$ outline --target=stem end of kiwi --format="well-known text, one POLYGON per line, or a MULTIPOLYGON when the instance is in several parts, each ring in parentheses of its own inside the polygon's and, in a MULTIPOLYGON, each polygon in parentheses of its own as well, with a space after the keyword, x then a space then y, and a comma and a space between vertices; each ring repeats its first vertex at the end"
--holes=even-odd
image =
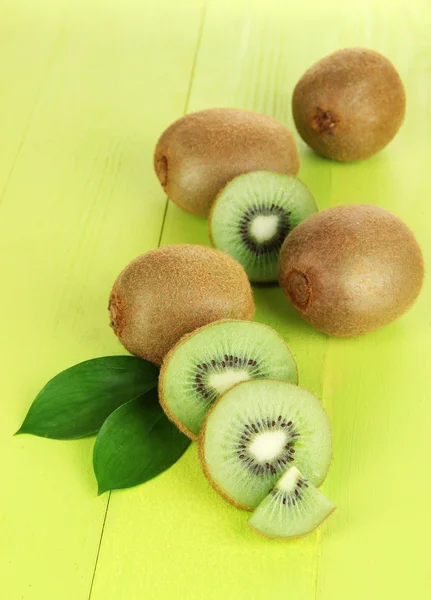
POLYGON ((168 178, 168 161, 166 155, 162 154, 161 156, 157 158, 155 166, 157 175, 162 186, 165 188, 167 184, 168 178))
POLYGON ((324 110, 320 107, 316 107, 311 123, 312 129, 320 134, 334 135, 335 130, 340 120, 336 114, 331 110, 324 110))
POLYGON ((287 291, 292 302, 296 307, 302 311, 306 310, 310 305, 312 297, 312 290, 309 278, 305 273, 296 269, 292 269, 287 276, 287 291))
POLYGON ((120 337, 121 331, 121 302, 116 294, 112 293, 109 300, 108 309, 110 317, 110 325, 116 335, 120 337))

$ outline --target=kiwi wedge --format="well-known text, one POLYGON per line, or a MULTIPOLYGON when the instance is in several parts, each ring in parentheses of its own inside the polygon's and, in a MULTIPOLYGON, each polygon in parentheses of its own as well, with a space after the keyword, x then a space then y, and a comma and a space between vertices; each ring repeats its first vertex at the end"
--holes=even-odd
POLYGON ((324 480, 330 465, 332 453, 332 437, 329 419, 320 401, 307 390, 283 381, 257 379, 239 383, 222 395, 209 411, 201 428, 199 439, 199 453, 204 471, 212 486, 227 500, 239 508, 251 510, 259 505, 289 466, 295 466, 307 475, 310 481, 317 486, 324 480))
POLYGON ((219 191, 232 179, 239 174, 257 170, 266 170, 295 175, 299 169, 299 159, 297 149, 290 131, 281 124, 268 116, 245 110, 226 108, 215 108, 189 114, 176 121, 161 135, 156 147, 154 157, 154 168, 161 185, 170 199, 184 210, 202 217, 208 217, 212 203, 219 191))
POLYGON ((280 253, 279 272, 280 285, 300 315, 314 327, 327 334, 342 337, 363 334, 374 330, 396 319, 410 307, 420 293, 424 275, 424 267, 421 249, 414 235, 401 219, 379 207, 367 205, 349 205, 330 208, 311 216, 295 228, 285 241, 280 253))
POLYGON ((223 318, 251 319, 254 312, 254 301, 249 281, 241 265, 223 252, 202 246, 185 244, 166 246, 139 256, 122 271, 115 282, 109 300, 110 324, 123 346, 131 353, 159 365, 168 351, 186 334, 204 325, 223 318))
POLYGON ((266 537, 285 539, 296 538, 312 532, 335 510, 335 506, 293 465, 283 475, 270 491, 266 498, 256 508, 248 522, 255 531, 266 537))
POLYGON ((211 210, 209 222, 209 232, 213 245, 217 248, 229 254, 242 265, 251 281, 256 282, 272 282, 277 280, 277 268, 280 249, 288 233, 305 218, 318 211, 313 197, 307 187, 296 177, 265 171, 259 171, 240 175, 227 184, 217 197, 211 210))
POLYGON ((384 148, 393 138, 398 131, 404 119, 406 102, 403 84, 398 73, 390 61, 377 52, 364 48, 347 48, 336 52, 324 58, 312 66, 302 77, 295 88, 292 101, 293 115, 298 132, 306 143, 318 153, 326 157, 341 161, 354 161, 367 158, 384 148))
POLYGON ((236 320, 224 320, 203 327, 185 337, 169 352, 164 361, 159 380, 159 396, 161 404, 169 418, 187 435, 192 439, 196 439, 206 412, 221 394, 237 383, 255 378, 275 378, 296 384, 298 380, 298 373, 296 364, 289 348, 283 338, 273 329, 260 323, 236 320))

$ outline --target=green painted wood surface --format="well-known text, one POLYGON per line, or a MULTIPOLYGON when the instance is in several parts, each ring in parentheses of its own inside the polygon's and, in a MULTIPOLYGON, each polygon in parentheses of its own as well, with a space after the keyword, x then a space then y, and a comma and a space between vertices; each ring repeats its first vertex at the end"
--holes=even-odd
POLYGON ((393 143, 377 157, 355 165, 339 165, 316 157, 300 142, 302 179, 310 186, 320 207, 367 201, 394 211, 414 229, 428 263, 431 257, 429 164, 431 157, 431 11, 425 0, 366 0, 356 5, 333 0, 304 2, 229 0, 162 0, 156 4, 137 0, 39 0, 0 0, 0 254, 2 333, 0 448, 2 479, 0 490, 0 555, 1 597, 10 600, 138 600, 142 598, 221 599, 267 598, 277 593, 295 600, 342 600, 426 598, 431 582, 428 549, 431 537, 429 459, 431 454, 430 417, 431 288, 428 278, 416 307, 399 321, 369 336, 348 340, 330 339, 313 331, 294 314, 277 288, 256 288, 257 319, 276 327, 289 342, 300 367, 301 383, 322 397, 334 426, 334 461, 323 488, 339 509, 319 531, 306 538, 288 543, 260 539, 245 527, 247 515, 220 500, 203 478, 193 446, 171 470, 144 486, 98 498, 91 468, 92 441, 56 442, 29 437, 12 437, 37 390, 58 371, 85 358, 122 351, 107 325, 106 303, 111 283, 120 269, 134 256, 161 243, 209 243, 204 221, 167 204, 152 171, 152 151, 160 131, 185 112, 213 106, 238 106, 268 113, 291 127, 290 98, 295 81, 312 62, 341 46, 366 45, 382 52, 395 62, 407 87, 408 109, 405 125, 393 143))

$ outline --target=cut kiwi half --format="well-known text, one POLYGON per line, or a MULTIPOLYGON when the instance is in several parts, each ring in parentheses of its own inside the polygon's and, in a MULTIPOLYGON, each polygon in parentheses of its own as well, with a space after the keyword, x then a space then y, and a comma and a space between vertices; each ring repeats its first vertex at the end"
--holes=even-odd
POLYGON ((318 211, 313 197, 307 187, 296 177, 267 171, 257 171, 240 175, 227 184, 214 201, 209 220, 209 232, 213 245, 235 258, 244 268, 250 280, 256 282, 273 282, 277 280, 277 268, 280 250, 285 239, 292 229, 310 215, 318 211))
POLYGON ((335 509, 333 503, 320 492, 296 467, 292 465, 283 475, 256 509, 248 522, 252 529, 266 537, 287 539, 299 537, 310 533, 320 525, 335 509))
POLYGON ((260 323, 237 320, 222 320, 201 328, 186 336, 169 352, 164 361, 159 380, 159 396, 161 404, 169 418, 176 423, 180 430, 193 439, 198 435, 202 422, 209 408, 220 395, 237 383, 255 378, 267 378, 285 380, 295 384, 298 382, 297 366, 290 350, 284 339, 272 328, 260 323))
POLYGON ((264 380, 252 380, 238 384, 221 396, 208 413, 202 426, 199 438, 199 452, 204 471, 213 487, 227 500, 238 507, 251 510, 259 505, 287 468, 293 465, 306 474, 310 481, 317 486, 324 480, 330 465, 332 453, 332 438, 330 422, 321 402, 307 390, 284 381, 264 380))

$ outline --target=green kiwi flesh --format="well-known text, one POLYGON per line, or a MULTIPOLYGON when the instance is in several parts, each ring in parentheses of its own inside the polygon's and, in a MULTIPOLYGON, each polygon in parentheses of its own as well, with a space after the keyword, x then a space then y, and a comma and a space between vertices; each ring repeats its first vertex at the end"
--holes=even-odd
POLYGON ((367 205, 349 205, 330 208, 313 215, 298 225, 286 239, 280 252, 279 273, 280 285, 300 315, 314 327, 327 334, 341 337, 360 335, 374 330, 396 319, 410 307, 420 293, 424 275, 424 267, 421 249, 414 235, 401 219, 379 207, 367 205))
POLYGON ((239 382, 255 378, 267 378, 285 380, 295 384, 298 382, 298 373, 296 364, 289 348, 283 338, 273 329, 260 323, 236 320, 225 320, 205 326, 182 339, 166 356, 159 379, 159 395, 161 403, 168 417, 176 423, 181 430, 194 440, 198 434, 203 420, 208 409, 222 393, 239 382))
POLYGON ((168 197, 182 209, 202 217, 208 217, 213 200, 226 183, 239 174, 259 170, 266 170, 295 175, 299 169, 299 158, 295 142, 289 130, 270 117, 246 110, 226 108, 215 108, 189 114, 174 122, 161 136, 155 149, 154 166, 158 178, 168 197))
POLYGON ((405 110, 405 91, 400 77, 392 63, 379 53, 363 48, 348 48, 336 52, 324 58, 315 64, 305 73, 296 86, 292 101, 293 115, 298 132, 306 143, 318 153, 326 157, 342 161, 353 161, 367 158, 384 148, 395 136, 404 120, 405 110))
POLYGON ((248 522, 255 531, 267 537, 286 539, 299 537, 310 533, 315 529, 335 510, 335 506, 293 465, 283 475, 270 491, 266 498, 256 508, 248 522))
POLYGON ((318 211, 313 197, 307 187, 296 177, 265 171, 259 171, 240 175, 227 184, 217 197, 213 205, 209 221, 209 230, 211 239, 215 247, 229 254, 242 265, 251 281, 258 282, 272 282, 277 280, 277 268, 280 250, 285 238, 294 227, 307 217, 318 211))
POLYGON ((239 319, 251 319, 254 312, 254 301, 249 281, 241 265, 223 252, 202 246, 185 244, 166 246, 143 254, 130 263, 120 274, 114 284, 109 300, 110 324, 123 346, 131 353, 159 365, 168 351, 186 334, 204 325, 224 318, 239 319))
POLYGON ((237 384, 220 397, 210 410, 202 426, 199 438, 199 452, 204 471, 213 487, 228 501, 241 508, 252 509, 258 506, 289 466, 295 466, 307 475, 310 481, 317 486, 324 480, 330 465, 332 453, 332 437, 329 419, 320 401, 307 390, 286 382, 257 379, 237 384))

